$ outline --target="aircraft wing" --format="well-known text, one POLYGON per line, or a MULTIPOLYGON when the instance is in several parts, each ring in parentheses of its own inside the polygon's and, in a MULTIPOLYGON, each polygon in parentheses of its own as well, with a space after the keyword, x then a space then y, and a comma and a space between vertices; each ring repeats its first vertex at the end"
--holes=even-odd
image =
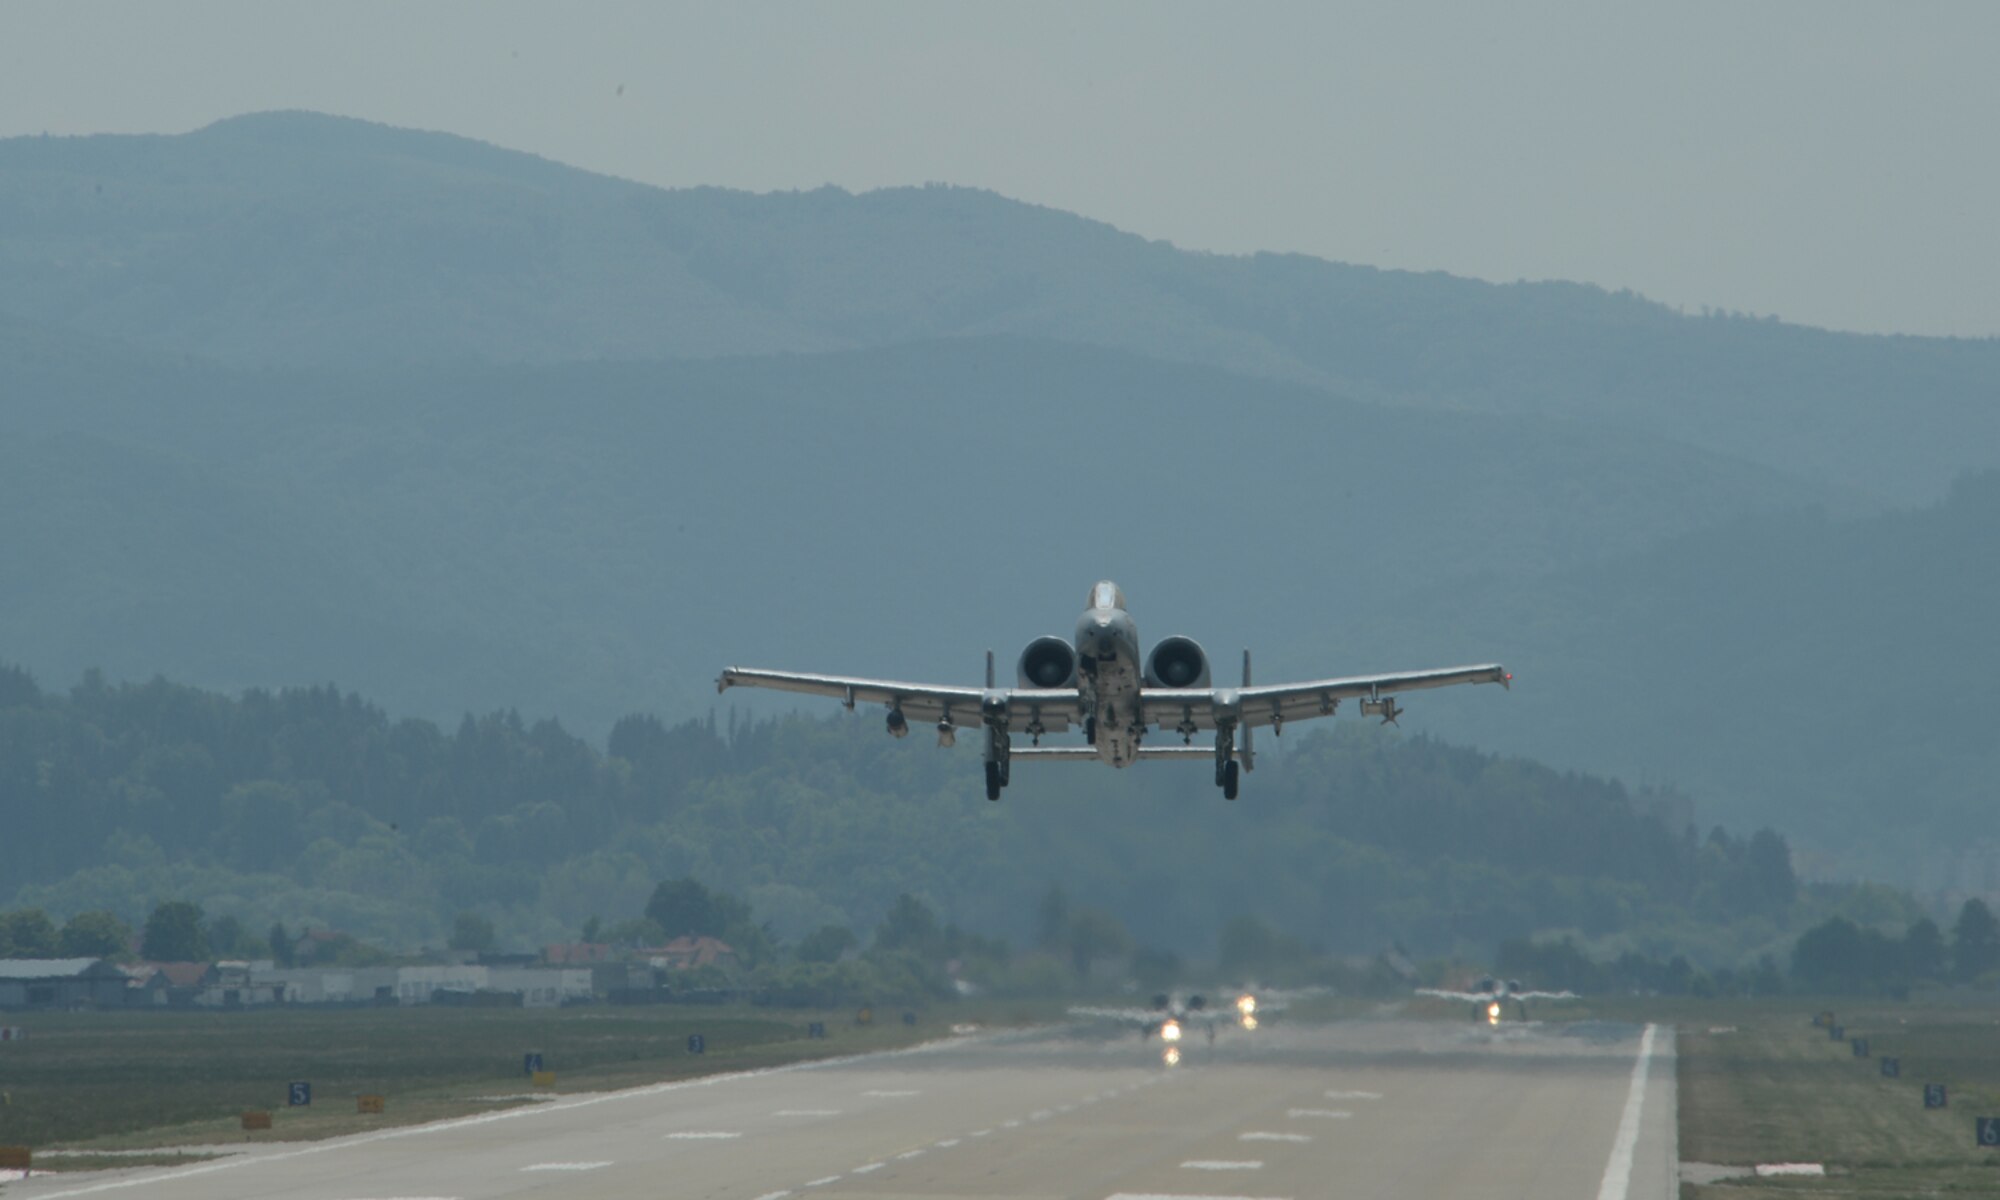
POLYGON ((1464 992, 1427 988, 1420 988, 1414 994, 1448 1000, 1475 1003, 1491 1001, 1540 1000, 1571 1000, 1580 998, 1576 993, 1568 991, 1555 992, 1533 991, 1520 991, 1464 992))
MULTIPOLYGON (((911 723, 936 723, 948 716, 956 727, 976 730, 982 723, 982 704, 989 692, 983 688, 945 686, 869 678, 728 667, 717 680, 718 692, 733 686, 751 686, 838 699, 851 708, 857 703, 882 704, 885 708, 900 707, 911 723)), ((1060 732, 1081 721, 1081 700, 1077 689, 1039 689, 1005 688, 989 694, 1007 698, 1010 732, 1030 732, 1037 721, 1044 732, 1060 732)))
POLYGON ((1077 1006, 1069 1008, 1067 1013, 1072 1016, 1143 1026, 1157 1025, 1171 1018, 1173 1014, 1164 1010, 1133 1008, 1110 1008, 1077 1006))
POLYGON ((1238 688, 1184 689, 1143 689, 1141 696, 1146 722, 1171 732, 1188 723, 1198 729, 1214 729, 1217 706, 1238 706, 1243 724, 1254 727, 1332 715, 1339 700, 1356 698, 1370 700, 1403 692, 1463 684, 1510 682, 1511 677, 1499 663, 1400 673, 1390 673, 1238 688))
POLYGON ((1442 989, 1421 988, 1416 990, 1416 995, 1469 1003, 1475 1003, 1508 998, 1501 994, 1494 992, 1461 992, 1442 989))

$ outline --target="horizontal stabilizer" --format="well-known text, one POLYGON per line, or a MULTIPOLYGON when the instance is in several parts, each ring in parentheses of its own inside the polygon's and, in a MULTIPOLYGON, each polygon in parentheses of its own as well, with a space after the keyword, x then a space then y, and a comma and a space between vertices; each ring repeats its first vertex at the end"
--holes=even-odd
MULTIPOLYGON (((1057 747, 1018 747, 1010 750, 1010 757, 1017 759, 1096 761, 1099 757, 1098 749, 1088 746, 1061 746, 1057 747)), ((1141 759, 1186 758, 1197 757, 1213 759, 1216 753, 1212 748, 1195 746, 1141 746, 1136 755, 1141 759)))

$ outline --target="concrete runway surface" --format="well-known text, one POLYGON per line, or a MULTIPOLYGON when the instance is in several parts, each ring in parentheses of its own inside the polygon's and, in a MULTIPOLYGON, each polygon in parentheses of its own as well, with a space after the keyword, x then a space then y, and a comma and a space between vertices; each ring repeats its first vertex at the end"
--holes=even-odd
POLYGON ((1213 1046, 1192 1035, 1179 1067, 1162 1066, 1159 1041, 1078 1029, 989 1034, 905 1051, 612 1093, 573 1095, 521 1109, 316 1143, 269 1144, 202 1166, 39 1177, 5 1186, 6 1200, 100 1197, 382 1200, 507 1197, 668 1197, 674 1200, 960 1200, 1162 1200, 1168 1198, 1562 1197, 1663 1200, 1677 1193, 1672 1031, 1611 1024, 1467 1026, 1390 1019, 1224 1032, 1213 1046))

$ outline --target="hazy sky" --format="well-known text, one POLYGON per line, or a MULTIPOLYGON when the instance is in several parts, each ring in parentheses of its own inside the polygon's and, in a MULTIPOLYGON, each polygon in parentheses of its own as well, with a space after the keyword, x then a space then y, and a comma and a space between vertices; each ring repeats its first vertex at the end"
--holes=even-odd
POLYGON ((1139 3, 592 4, 312 2, 0 2, 0 134, 183 131, 245 111, 298 107, 462 134, 600 171, 668 186, 714 184, 756 190, 950 181, 1070 210, 1193 250, 1295 250, 1338 260, 1507 280, 1561 278, 1629 288, 1691 310, 1705 304, 1849 330, 2000 335, 1999 4, 1773 3, 1371 5, 1139 3))

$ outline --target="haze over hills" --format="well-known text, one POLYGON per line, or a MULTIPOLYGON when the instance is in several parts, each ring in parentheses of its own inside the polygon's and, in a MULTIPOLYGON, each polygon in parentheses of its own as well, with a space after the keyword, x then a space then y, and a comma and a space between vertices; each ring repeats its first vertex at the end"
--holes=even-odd
POLYGON ((628 711, 699 712, 724 658, 969 679, 988 644, 1010 659, 1029 638, 1069 624, 1090 580, 1112 574, 1128 587, 1144 630, 1194 632, 1222 653, 1246 643, 1299 670, 1383 669, 1401 658, 1494 654, 1438 628, 1379 645, 1349 635, 1370 608, 1470 573, 1518 578, 1750 512, 1858 504, 1850 495, 1654 439, 1537 420, 1385 408, 1340 400, 1318 391, 1059 343, 962 339, 889 349, 779 358, 501 368, 243 371, 197 366, 21 369, 38 400, 17 405, 0 510, 0 551, 21 568, 0 615, 0 634, 45 679, 65 679, 87 666, 229 686, 331 678, 438 719, 504 702, 600 731, 628 711))
POLYGON ((1495 285, 1292 258, 1192 255, 1071 215, 953 187, 770 195, 658 191, 461 139, 306 114, 260 114, 187 135, 0 141, 0 369, 9 434, 0 450, 0 655, 61 688, 85 668, 234 688, 335 680, 395 710, 441 718, 508 705, 598 734, 625 712, 700 713, 723 662, 971 679, 988 645, 1007 663, 1028 637, 1065 628, 1091 579, 1123 582, 1147 637, 1185 631, 1225 662, 1248 643, 1264 678, 1502 659, 1521 677, 1515 693, 1424 696, 1418 720, 1441 735, 1695 788, 1705 821, 1778 823, 1820 863, 1920 880, 2000 764, 1977 736, 1994 709, 1975 684, 1994 557, 1988 484, 1975 480, 1935 506, 1965 469, 2000 467, 2000 343, 1849 336, 1742 318, 1684 316, 1632 296, 1569 284, 1495 285), (1881 835, 1880 796, 1892 789, 1898 833, 1881 835))
POLYGON ((1569 284, 1495 285, 1271 254, 1240 258, 1186 253, 1068 214, 954 187, 750 195, 713 189, 665 192, 457 138, 298 112, 239 117, 188 135, 0 140, 0 312, 232 363, 342 365, 400 362, 543 362, 813 351, 998 334, 1065 340, 1330 387, 1360 399, 1451 409, 1558 416, 1668 437, 1900 500, 1934 499, 1960 470, 1993 464, 2000 437, 2000 342, 1841 335, 1749 319, 1687 317, 1634 296, 1569 284))

